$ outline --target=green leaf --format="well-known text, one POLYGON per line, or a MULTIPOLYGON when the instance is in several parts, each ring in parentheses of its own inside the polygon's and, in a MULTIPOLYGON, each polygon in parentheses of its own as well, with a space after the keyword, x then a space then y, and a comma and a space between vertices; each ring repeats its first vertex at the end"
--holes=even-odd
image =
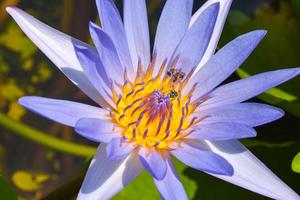
POLYGON ((112 200, 138 200, 142 199, 145 200, 160 199, 160 196, 155 186, 151 177, 146 171, 144 171, 129 185, 114 197, 112 200))
POLYGON ((3 176, 0 175, 0 199, 11 200, 17 200, 17 196, 10 187, 6 181, 3 176))
POLYGON ((291 0, 292 7, 296 15, 300 18, 300 1, 298 0, 291 0))
POLYGON ((235 10, 231 11, 229 16, 228 17, 229 22, 230 20, 231 25, 241 25, 250 21, 251 20, 250 17, 249 17, 242 12, 238 10, 235 10))
POLYGON ((300 173, 300 151, 294 158, 292 162, 292 170, 297 173, 300 173))

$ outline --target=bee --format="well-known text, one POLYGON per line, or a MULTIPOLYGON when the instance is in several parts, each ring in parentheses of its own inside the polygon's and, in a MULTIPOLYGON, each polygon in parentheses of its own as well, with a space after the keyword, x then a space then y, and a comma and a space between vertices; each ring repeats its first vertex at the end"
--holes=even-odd
POLYGON ((174 90, 171 90, 169 94, 170 98, 173 99, 177 97, 178 97, 178 93, 174 90))
POLYGON ((167 75, 171 77, 172 77, 175 71, 175 69, 173 68, 169 68, 167 71, 167 75))
POLYGON ((185 73, 184 73, 180 71, 179 72, 175 74, 177 78, 177 79, 182 80, 183 80, 184 76, 185 78, 185 73))
POLYGON ((167 75, 172 78, 172 81, 175 82, 178 80, 180 81, 183 80, 184 76, 185 78, 185 73, 180 70, 173 68, 169 68, 167 72, 167 75))

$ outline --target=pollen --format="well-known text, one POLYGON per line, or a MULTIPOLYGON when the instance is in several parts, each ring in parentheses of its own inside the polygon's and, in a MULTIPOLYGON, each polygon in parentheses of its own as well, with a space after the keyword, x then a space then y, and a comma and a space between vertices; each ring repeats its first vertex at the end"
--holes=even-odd
POLYGON ((190 128, 199 121, 197 118, 190 117, 195 109, 195 105, 190 103, 193 90, 191 91, 184 96, 182 96, 181 91, 185 83, 189 77, 180 71, 172 66, 165 73, 166 63, 165 61, 160 68, 159 73, 155 76, 152 75, 155 62, 155 57, 146 71, 142 71, 142 67, 139 63, 137 74, 135 79, 132 83, 125 75, 125 84, 119 87, 119 91, 115 90, 113 92, 113 98, 116 105, 116 110, 111 112, 111 116, 115 125, 122 130, 122 136, 128 141, 146 147, 155 147, 162 150, 171 148, 173 142, 180 142, 188 133, 189 128, 190 128))

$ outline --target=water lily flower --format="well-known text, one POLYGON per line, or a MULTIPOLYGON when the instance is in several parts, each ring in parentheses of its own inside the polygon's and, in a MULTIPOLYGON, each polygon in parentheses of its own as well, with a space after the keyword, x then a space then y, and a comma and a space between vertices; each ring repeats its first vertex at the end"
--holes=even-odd
POLYGON ((240 36, 233 40, 216 52, 216 47, 232 0, 208 0, 197 12, 192 15, 193 0, 167 0, 159 20, 152 54, 150 54, 149 34, 145 0, 124 0, 124 14, 122 19, 112 0, 96 0, 101 20, 102 28, 90 22, 89 29, 95 48, 77 40, 48 26, 15 7, 8 7, 7 10, 27 35, 68 78, 101 107, 96 107, 75 102, 38 97, 22 97, 19 102, 28 109, 50 119, 74 128, 77 133, 93 141, 101 143, 91 163, 77 198, 82 199, 109 199, 128 184, 145 168, 151 175, 163 199, 184 200, 187 196, 172 163, 173 156, 188 166, 252 191, 274 199, 299 200, 299 196, 274 174, 246 148, 237 139, 256 137, 255 127, 275 120, 283 116, 284 112, 279 108, 259 103, 243 102, 300 74, 300 68, 285 69, 263 73, 220 86, 247 58, 267 33, 263 30, 257 30, 240 36))

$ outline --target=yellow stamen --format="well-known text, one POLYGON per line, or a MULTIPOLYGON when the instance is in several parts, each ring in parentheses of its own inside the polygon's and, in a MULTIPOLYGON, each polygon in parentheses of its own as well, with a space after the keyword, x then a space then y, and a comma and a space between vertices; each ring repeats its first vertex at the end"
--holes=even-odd
POLYGON ((195 110, 195 105, 189 103, 190 101, 193 89, 184 96, 181 96, 181 83, 185 74, 178 71, 173 74, 168 73, 163 75, 166 64, 166 60, 162 65, 158 73, 158 75, 153 78, 153 68, 155 64, 155 57, 145 73, 139 63, 137 75, 134 81, 131 83, 127 77, 124 84, 122 87, 122 94, 119 95, 113 92, 113 99, 116 105, 116 111, 112 111, 111 115, 114 122, 117 126, 123 129, 122 136, 126 137, 129 141, 134 142, 138 145, 141 145, 147 147, 155 147, 159 149, 169 149, 169 144, 172 142, 179 141, 186 135, 185 131, 195 124, 197 119, 190 117, 191 113, 195 110), (176 74, 176 79, 172 76, 176 74))

